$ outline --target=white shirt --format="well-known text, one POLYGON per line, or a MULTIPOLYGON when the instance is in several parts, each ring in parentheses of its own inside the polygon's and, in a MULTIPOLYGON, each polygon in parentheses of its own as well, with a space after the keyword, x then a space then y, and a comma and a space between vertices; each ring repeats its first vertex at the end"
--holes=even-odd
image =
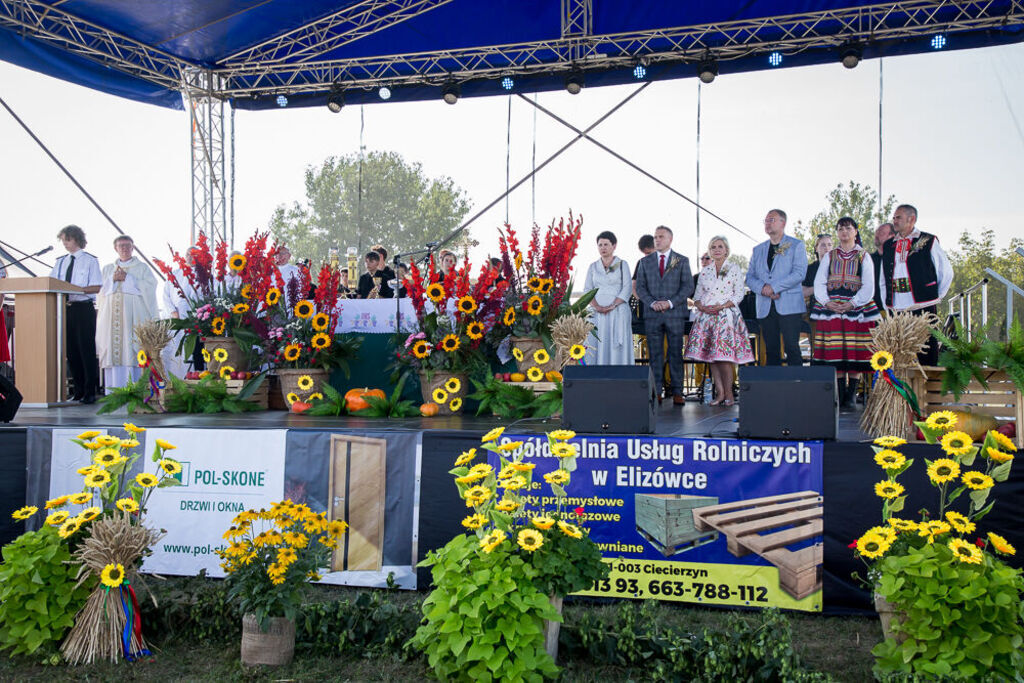
MULTIPOLYGON (((671 247, 663 251, 656 251, 659 268, 659 275, 663 270, 667 272, 670 262, 671 247), (662 269, 662 262, 664 266, 662 269)), ((671 300, 665 300, 668 304, 670 309, 675 307, 674 306, 671 300)))
MULTIPOLYGON (((938 291, 938 299, 922 302, 915 302, 912 292, 894 292, 892 310, 913 310, 934 305, 941 301, 948 292, 954 276, 952 267, 947 256, 942 249, 937 237, 933 237, 933 244, 930 251, 933 264, 935 268, 938 291)), ((908 278, 909 274, 905 257, 898 252, 895 256, 893 279, 908 278)), ((886 277, 880 277, 879 282, 880 297, 884 304, 887 294, 886 277)), ((916 229, 907 237, 912 240, 920 236, 920 230, 916 229)), ((892 238, 897 241, 902 238, 898 233, 892 238)))
MULTIPOLYGON (((72 263, 72 256, 74 259, 74 266, 72 270, 70 283, 79 287, 102 286, 103 282, 101 271, 97 257, 80 249, 76 252, 66 254, 58 258, 50 274, 52 278, 67 281, 67 272, 72 263)), ((68 295, 68 300, 74 302, 85 301, 96 301, 96 294, 89 294, 73 293, 68 295)))

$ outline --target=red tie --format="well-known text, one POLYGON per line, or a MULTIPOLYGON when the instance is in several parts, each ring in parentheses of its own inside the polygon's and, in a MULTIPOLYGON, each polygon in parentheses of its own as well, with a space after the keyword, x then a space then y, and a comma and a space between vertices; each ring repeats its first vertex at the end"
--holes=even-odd
POLYGON ((665 255, 661 253, 660 257, 659 272, 660 276, 664 276, 665 270, 665 255))

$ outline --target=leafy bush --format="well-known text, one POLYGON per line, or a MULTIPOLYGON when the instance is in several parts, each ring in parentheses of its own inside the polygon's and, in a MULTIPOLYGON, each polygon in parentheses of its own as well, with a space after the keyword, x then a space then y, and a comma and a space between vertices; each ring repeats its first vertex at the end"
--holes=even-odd
POLYGON ((77 565, 65 564, 71 557, 67 544, 52 526, 46 526, 39 530, 24 533, 2 549, 3 563, 0 567, 0 649, 10 649, 12 655, 23 654, 58 662, 57 646, 74 622, 74 617, 85 603, 94 583, 95 578, 76 587, 77 565))
POLYGON ((417 602, 404 603, 394 600, 394 594, 382 591, 361 592, 355 599, 305 605, 303 609, 303 616, 297 620, 297 647, 318 654, 334 654, 355 651, 366 657, 383 657, 403 654, 403 644, 414 635, 420 616, 417 602))

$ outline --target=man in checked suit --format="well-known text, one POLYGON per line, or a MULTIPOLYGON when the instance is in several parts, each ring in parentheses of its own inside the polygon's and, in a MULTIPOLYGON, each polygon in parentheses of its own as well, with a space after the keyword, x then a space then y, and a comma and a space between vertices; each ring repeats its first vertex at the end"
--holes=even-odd
POLYGON ((671 378, 670 387, 674 404, 681 405, 685 403, 681 388, 683 371, 682 354, 685 327, 688 316, 687 299, 694 291, 694 283, 687 257, 671 250, 673 234, 669 227, 659 226, 654 233, 655 251, 641 259, 637 266, 636 293, 644 308, 644 320, 652 370, 656 382, 660 383, 664 371, 663 340, 667 338, 668 358, 671 378))

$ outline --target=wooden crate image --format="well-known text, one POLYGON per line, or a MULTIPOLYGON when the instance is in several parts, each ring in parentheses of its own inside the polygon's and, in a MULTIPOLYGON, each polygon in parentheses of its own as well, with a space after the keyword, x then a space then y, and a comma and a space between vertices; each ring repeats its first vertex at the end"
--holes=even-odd
POLYGON ((758 555, 778 568, 781 589, 798 600, 822 589, 823 546, 820 541, 810 546, 791 550, 787 548, 822 535, 823 498, 820 493, 811 490, 704 507, 693 512, 697 530, 717 530, 726 535, 728 552, 738 557, 751 553, 758 555))
POLYGON ((386 462, 386 440, 333 433, 331 441, 328 515, 330 519, 345 520, 349 526, 332 555, 331 571, 380 571, 383 564, 386 462))
POLYGON ((973 377, 963 394, 957 398, 951 394, 942 394, 942 380, 943 368, 935 367, 923 367, 924 374, 914 372, 911 376, 911 385, 915 392, 923 415, 940 410, 955 410, 975 412, 991 415, 1001 422, 1011 421, 1016 423, 1016 436, 1014 440, 1018 449, 1024 448, 1024 401, 1022 401, 1022 388, 1015 385, 1011 378, 1004 372, 996 370, 981 369, 988 385, 988 389, 983 388, 973 377))
POLYGON ((635 498, 635 509, 636 531, 666 557, 672 556, 714 541, 719 537, 717 531, 698 530, 695 525, 694 509, 717 504, 717 497, 676 494, 658 494, 636 493, 635 498))

